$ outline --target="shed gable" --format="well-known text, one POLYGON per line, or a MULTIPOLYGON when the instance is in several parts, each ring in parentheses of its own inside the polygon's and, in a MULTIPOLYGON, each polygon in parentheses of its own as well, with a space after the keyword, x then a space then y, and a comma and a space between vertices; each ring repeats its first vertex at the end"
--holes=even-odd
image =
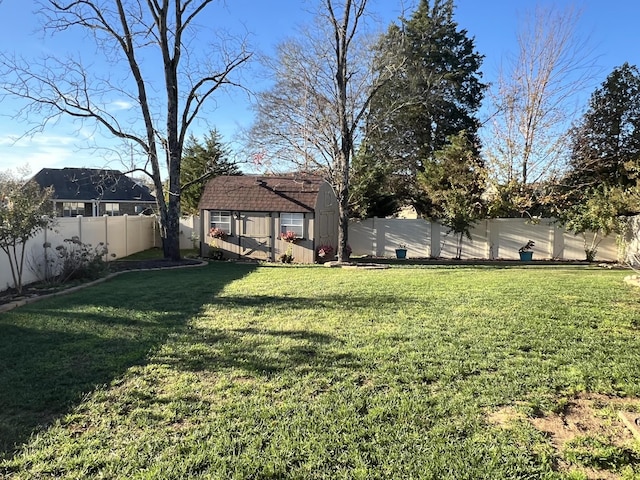
POLYGON ((320 188, 324 181, 320 176, 265 176, 243 175, 241 176, 221 176, 211 179, 207 184, 200 200, 199 209, 204 210, 228 210, 262 212, 280 212, 301 213, 314 212, 316 207, 320 188))

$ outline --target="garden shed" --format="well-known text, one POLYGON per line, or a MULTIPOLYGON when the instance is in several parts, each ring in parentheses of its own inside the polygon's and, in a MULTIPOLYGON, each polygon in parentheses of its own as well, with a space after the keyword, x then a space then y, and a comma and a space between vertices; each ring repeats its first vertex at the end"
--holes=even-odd
POLYGON ((283 254, 290 253, 295 263, 313 263, 316 259, 316 248, 321 245, 331 245, 335 250, 338 236, 338 203, 333 189, 322 177, 309 175, 259 175, 223 176, 214 177, 206 185, 199 204, 202 237, 200 243, 201 255, 215 258, 277 261, 283 254))

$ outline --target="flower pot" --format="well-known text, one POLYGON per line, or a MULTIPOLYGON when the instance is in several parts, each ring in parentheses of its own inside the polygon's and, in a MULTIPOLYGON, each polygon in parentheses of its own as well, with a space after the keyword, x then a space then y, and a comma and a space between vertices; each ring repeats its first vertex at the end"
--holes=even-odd
POLYGON ((396 257, 399 259, 406 259, 407 253, 407 249, 401 248, 395 250, 396 254, 396 257))
POLYGON ((533 252, 531 251, 522 251, 524 252, 519 252, 520 257, 520 261, 532 261, 533 252))

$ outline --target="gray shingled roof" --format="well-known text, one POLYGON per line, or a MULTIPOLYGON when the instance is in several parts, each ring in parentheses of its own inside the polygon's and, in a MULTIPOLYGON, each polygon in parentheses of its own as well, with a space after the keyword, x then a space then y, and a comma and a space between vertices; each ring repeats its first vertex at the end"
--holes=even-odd
POLYGON ((199 203, 199 210, 231 210, 261 212, 284 212, 299 213, 314 212, 320 187, 324 181, 321 177, 304 175, 270 176, 244 175, 240 176, 219 176, 212 179, 207 183, 199 203))
POLYGON ((31 179, 36 182, 43 188, 53 186, 55 199, 62 200, 85 201, 99 200, 107 202, 112 201, 155 202, 155 198, 150 194, 147 188, 138 184, 130 178, 116 170, 76 168, 64 168, 60 169, 44 168, 31 179))

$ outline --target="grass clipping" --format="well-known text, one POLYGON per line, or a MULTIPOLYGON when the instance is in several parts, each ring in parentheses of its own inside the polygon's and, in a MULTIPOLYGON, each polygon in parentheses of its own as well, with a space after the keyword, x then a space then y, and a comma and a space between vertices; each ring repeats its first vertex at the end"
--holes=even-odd
POLYGON ((557 471, 578 474, 577 478, 610 480, 622 478, 626 466, 640 462, 640 442, 621 419, 619 412, 640 412, 640 399, 623 398, 592 394, 580 394, 574 398, 558 400, 552 410, 547 412, 535 411, 529 417, 521 409, 511 406, 500 409, 490 414, 488 418, 489 423, 501 428, 510 428, 519 422, 526 421, 547 438, 557 454, 557 471))

